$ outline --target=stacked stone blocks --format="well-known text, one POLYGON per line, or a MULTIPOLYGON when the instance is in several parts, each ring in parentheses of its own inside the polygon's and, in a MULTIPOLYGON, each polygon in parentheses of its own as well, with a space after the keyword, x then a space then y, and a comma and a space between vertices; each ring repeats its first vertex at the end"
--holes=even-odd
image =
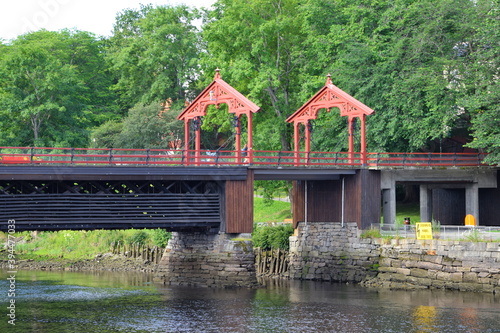
POLYGON ((350 282, 360 282, 368 276, 375 276, 379 254, 377 245, 372 244, 371 240, 359 238, 356 223, 347 223, 343 226, 339 223, 316 223, 300 223, 297 229, 297 236, 290 237, 290 268, 288 274, 288 278, 297 279, 350 282))
POLYGON ((342 282, 361 282, 363 286, 396 289, 442 289, 500 293, 500 242, 475 242, 436 240, 394 239, 364 239, 359 237, 361 232, 354 223, 347 223, 343 226, 339 223, 316 223, 299 223, 295 236, 290 237, 290 269, 286 277, 294 279, 316 280, 342 282))
POLYGON ((184 233, 174 232, 160 263, 158 277, 164 284, 215 287, 252 287, 257 285, 254 263, 254 257, 251 241, 241 240, 232 241, 229 234, 210 234, 199 232, 184 233))
POLYGON ((467 291, 500 293, 500 242, 470 242, 460 241, 400 239, 401 240, 392 240, 390 244, 385 244, 381 241, 377 240, 380 244, 380 260, 379 273, 375 279, 364 281, 365 286, 389 288, 394 289, 443 289, 467 291))

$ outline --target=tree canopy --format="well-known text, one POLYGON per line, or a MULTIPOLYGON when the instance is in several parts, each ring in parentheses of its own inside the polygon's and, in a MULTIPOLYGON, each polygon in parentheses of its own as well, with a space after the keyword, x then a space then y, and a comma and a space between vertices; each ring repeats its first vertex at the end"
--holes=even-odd
POLYGON ((199 75, 198 60, 201 49, 198 30, 192 23, 197 16, 196 12, 185 6, 178 6, 174 7, 166 6, 153 7, 149 5, 136 10, 128 9, 118 14, 114 29, 114 35, 110 38, 107 53, 108 60, 111 64, 117 78, 117 82, 114 88, 120 92, 120 106, 131 107, 137 103, 147 104, 169 98, 175 101, 184 100, 189 97, 190 87, 199 75))
POLYGON ((102 121, 112 117, 115 111, 112 103, 115 96, 108 90, 112 80, 107 76, 101 51, 102 43, 89 33, 76 31, 51 32, 42 30, 21 36, 11 43, 0 48, 0 139, 4 145, 75 146, 87 146, 88 129, 102 121))
MULTIPOLYGON (((367 119, 368 151, 457 151, 472 149, 488 152, 488 162, 500 163, 499 57, 500 37, 500 4, 493 0, 218 0, 212 7, 201 12, 185 6, 144 6, 118 13, 112 37, 103 39, 86 32, 66 30, 58 32, 39 31, 20 36, 12 42, 0 44, 0 145, 28 145, 83 146, 101 142, 104 146, 143 147, 163 147, 162 138, 181 130, 182 124, 176 124, 175 115, 211 81, 218 66, 224 79, 263 109, 254 118, 254 149, 291 150, 291 128, 284 120, 323 86, 327 74, 331 73, 333 83, 377 112, 367 119), (157 116, 167 99, 171 106, 168 116, 157 116)), ((314 124, 313 150, 345 150, 347 145, 345 120, 333 111, 320 113, 314 124)), ((230 120, 223 109, 210 111, 203 128, 212 131, 203 144, 208 148, 217 147, 221 131, 226 137, 231 129, 230 120)))

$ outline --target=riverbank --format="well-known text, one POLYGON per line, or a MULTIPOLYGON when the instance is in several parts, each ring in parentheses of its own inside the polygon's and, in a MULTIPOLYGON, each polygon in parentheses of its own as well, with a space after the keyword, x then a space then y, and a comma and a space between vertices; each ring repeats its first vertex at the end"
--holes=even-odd
MULTIPOLYGON (((285 258, 279 259, 279 253, 276 263, 271 257, 264 260, 257 268, 258 273, 265 276, 274 276, 282 279, 358 283, 365 287, 390 290, 399 289, 409 290, 424 289, 437 289, 482 292, 500 294, 500 242, 474 242, 466 241, 362 238, 355 223, 346 223, 343 227, 339 224, 325 223, 304 224, 300 223, 295 236, 290 237, 290 249, 285 258), (262 267, 269 266, 270 273, 262 267)), ((186 282, 186 276, 198 276, 200 280, 209 279, 215 276, 235 276, 239 271, 252 272, 251 256, 243 267, 238 260, 239 267, 227 269, 220 265, 220 261, 234 251, 239 242, 231 241, 234 247, 220 247, 229 251, 214 254, 213 265, 207 265, 206 253, 211 252, 206 249, 200 252, 197 267, 194 266, 192 246, 185 242, 178 243, 190 245, 183 251, 171 252, 161 267, 154 262, 145 259, 110 253, 100 254, 91 259, 61 259, 41 260, 25 259, 21 254, 16 257, 17 270, 28 270, 103 271, 160 273, 175 272, 169 276, 178 280, 174 283, 186 282)), ((0 267, 8 270, 7 253, 3 251, 0 255, 0 267)), ((246 245, 241 255, 250 255, 246 245)))
MULTIPOLYGON (((106 253, 97 255, 92 259, 84 259, 80 260, 68 259, 47 259, 43 260, 23 259, 22 255, 19 255, 16 261, 16 269, 21 270, 37 270, 54 271, 58 270, 71 271, 108 271, 125 272, 129 271, 153 273, 157 271, 158 265, 150 261, 139 258, 131 258, 121 255, 106 253)), ((0 257, 0 269, 9 269, 7 258, 0 257)))

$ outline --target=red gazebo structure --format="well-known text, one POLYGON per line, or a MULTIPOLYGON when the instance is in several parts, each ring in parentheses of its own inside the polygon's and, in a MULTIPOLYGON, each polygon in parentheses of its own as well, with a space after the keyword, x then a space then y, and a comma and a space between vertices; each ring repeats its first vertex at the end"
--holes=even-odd
POLYGON ((361 163, 366 165, 366 115, 374 114, 374 110, 357 100, 333 84, 331 80, 331 76, 329 73, 324 87, 319 90, 316 94, 287 119, 287 122, 294 124, 294 140, 295 160, 298 165, 300 157, 300 137, 299 124, 305 125, 305 152, 307 156, 310 152, 311 134, 311 121, 317 118, 319 109, 325 109, 329 112, 332 107, 338 107, 340 110, 340 116, 348 116, 348 125, 349 141, 348 150, 350 159, 353 159, 354 147, 354 132, 353 130, 355 118, 359 118, 361 122, 361 152, 361 163))
POLYGON ((206 115, 207 105, 214 105, 218 108, 220 104, 225 103, 228 105, 228 112, 235 115, 236 145, 236 153, 237 163, 242 163, 241 136, 241 116, 246 115, 248 120, 247 133, 247 160, 252 164, 252 117, 253 113, 258 112, 260 108, 223 80, 220 75, 220 70, 216 68, 216 73, 213 82, 205 88, 183 112, 178 117, 179 120, 183 120, 185 125, 184 134, 185 158, 189 165, 190 121, 193 121, 193 126, 195 134, 195 164, 199 164, 200 160, 201 140, 201 117, 206 115))

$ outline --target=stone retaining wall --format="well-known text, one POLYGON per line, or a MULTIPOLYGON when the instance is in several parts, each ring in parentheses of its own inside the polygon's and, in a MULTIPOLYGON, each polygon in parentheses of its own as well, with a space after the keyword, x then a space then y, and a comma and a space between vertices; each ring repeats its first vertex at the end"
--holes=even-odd
POLYGON ((500 293, 500 242, 472 242, 437 240, 393 239, 388 241, 383 239, 362 239, 355 223, 348 223, 343 227, 338 223, 299 223, 295 236, 290 237, 290 269, 285 277, 296 279, 348 282, 361 282, 362 286, 396 289, 443 289, 500 293))
POLYGON ((290 237, 290 265, 287 277, 294 279, 333 281, 346 282, 360 282, 368 277, 375 276, 379 258, 379 246, 368 239, 360 239, 356 223, 346 223, 343 228, 340 223, 307 223, 300 222, 296 231, 296 236, 290 237))
POLYGON ((500 242, 472 242, 437 240, 429 241, 410 239, 401 239, 399 240, 391 240, 390 244, 380 244, 380 250, 379 273, 376 278, 364 282, 363 286, 397 289, 445 289, 467 291, 500 293, 500 242))
POLYGON ((191 285, 213 287, 233 287, 237 286, 252 287, 257 285, 254 262, 253 246, 250 240, 230 240, 236 235, 222 234, 210 234, 198 232, 187 233, 173 232, 170 240, 158 267, 157 279, 166 284, 181 285, 191 285))

